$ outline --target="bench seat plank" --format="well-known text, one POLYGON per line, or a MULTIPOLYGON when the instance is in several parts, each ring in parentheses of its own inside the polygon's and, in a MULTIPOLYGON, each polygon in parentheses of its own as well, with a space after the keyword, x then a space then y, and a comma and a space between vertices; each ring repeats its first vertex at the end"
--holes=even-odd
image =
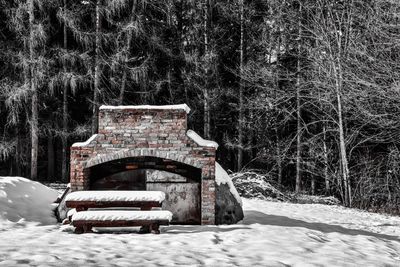
POLYGON ((120 221, 163 221, 170 222, 172 219, 172 212, 164 210, 150 211, 138 211, 116 210, 91 210, 89 211, 83 211, 75 213, 72 217, 72 223, 79 221, 105 221, 109 222, 120 221))
POLYGON ((92 227, 129 227, 140 226, 155 225, 153 224, 160 225, 169 225, 169 221, 167 220, 121 220, 109 221, 89 220, 75 220, 77 221, 73 221, 73 226, 78 227, 83 227, 89 225, 92 227))
POLYGON ((129 202, 127 201, 134 202, 157 202, 162 203, 165 199, 165 193, 161 191, 76 191, 68 194, 66 198, 66 202, 73 201, 78 201, 101 202, 129 202))
POLYGON ((78 209, 80 208, 84 209, 93 208, 105 208, 118 207, 122 207, 126 208, 127 207, 146 208, 151 209, 149 208, 156 207, 162 207, 162 202, 154 201, 76 201, 68 200, 65 205, 69 208, 74 208, 78 209))

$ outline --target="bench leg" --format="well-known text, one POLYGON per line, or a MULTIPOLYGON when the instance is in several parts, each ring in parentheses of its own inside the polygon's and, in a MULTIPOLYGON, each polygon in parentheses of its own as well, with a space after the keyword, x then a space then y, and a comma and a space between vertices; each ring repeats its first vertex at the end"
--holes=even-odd
POLYGON ((141 227, 139 231, 139 233, 144 233, 142 234, 146 233, 150 233, 151 229, 150 231, 150 226, 148 225, 145 225, 141 226, 141 227))
POLYGON ((147 233, 160 234, 159 225, 157 224, 150 224, 152 225, 147 225, 141 226, 141 227, 139 231, 141 233, 147 233))
POLYGON ((92 230, 92 226, 90 225, 84 225, 83 227, 84 233, 92 233, 93 231, 92 230))
POLYGON ((79 234, 85 233, 84 232, 84 228, 82 227, 75 227, 74 233, 79 234))
POLYGON ((151 226, 150 224, 150 229, 151 233, 156 234, 160 234, 159 225, 157 224, 152 224, 151 226))

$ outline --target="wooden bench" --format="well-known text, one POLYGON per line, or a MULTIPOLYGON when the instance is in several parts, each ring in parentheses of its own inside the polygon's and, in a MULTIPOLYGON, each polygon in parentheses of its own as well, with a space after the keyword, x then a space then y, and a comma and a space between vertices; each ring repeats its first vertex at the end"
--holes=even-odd
POLYGON ((75 213, 72 217, 72 225, 76 227, 74 232, 79 233, 91 232, 92 227, 123 227, 142 226, 141 231, 147 232, 151 232, 156 234, 160 234, 159 225, 169 225, 169 223, 172 218, 172 213, 164 210, 154 211, 138 211, 116 210, 96 210, 94 211, 83 211, 75 213))
POLYGON ((66 196, 66 206, 69 208, 75 208, 77 212, 71 216, 70 221, 75 228, 75 233, 91 232, 92 227, 112 227, 141 226, 141 232, 147 232, 160 233, 159 228, 160 225, 168 225, 173 215, 168 211, 150 211, 154 207, 160 208, 165 197, 164 193, 160 191, 77 191, 66 196), (104 208, 140 208, 140 210, 100 210, 104 208), (88 210, 89 209, 101 209, 99 210, 88 210))

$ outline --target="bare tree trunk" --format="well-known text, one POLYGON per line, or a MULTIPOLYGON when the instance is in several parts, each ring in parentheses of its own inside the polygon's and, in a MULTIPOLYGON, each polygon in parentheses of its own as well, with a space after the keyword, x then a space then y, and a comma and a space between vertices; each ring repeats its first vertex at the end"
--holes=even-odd
MULTIPOLYGON (((278 175, 277 180, 279 185, 283 184, 282 183, 282 163, 281 156, 280 143, 278 129, 278 120, 276 119, 274 128, 276 144, 276 160, 278 172, 278 175)), ((274 75, 274 97, 276 98, 278 93, 279 87, 279 73, 280 61, 281 41, 281 35, 279 34, 276 45, 276 51, 277 55, 276 62, 276 69, 274 75)), ((276 115, 277 117, 278 115, 278 111, 276 115)))
POLYGON ((55 158, 53 138, 54 137, 50 136, 48 138, 48 158, 47 175, 47 179, 48 181, 52 181, 54 178, 54 170, 55 158))
POLYGON ((314 195, 315 195, 316 186, 316 182, 315 177, 316 176, 312 175, 311 180, 311 194, 314 195))
MULTIPOLYGON (((322 125, 323 141, 322 139, 323 145, 323 161, 324 167, 323 176, 325 184, 325 194, 328 195, 330 194, 330 182, 328 174, 328 158, 327 139, 327 127, 326 122, 324 119, 322 125)), ((318 80, 321 74, 321 69, 322 68, 318 67, 318 80)), ((318 92, 318 99, 321 104, 321 95, 319 90, 318 92)), ((318 48, 319 44, 318 39, 315 44, 318 48)), ((325 119, 325 116, 322 118, 325 119)), ((317 90, 320 88, 316 88, 317 90)))
MULTIPOLYGON (((68 173, 67 158, 68 140, 68 136, 67 138, 68 132, 68 87, 65 83, 63 89, 63 110, 62 139, 62 163, 61 178, 63 182, 69 181, 68 180, 68 173)), ((66 23, 64 23, 63 28, 63 46, 66 52, 67 48, 67 27, 66 23)), ((67 9, 67 0, 64 0, 64 11, 66 15, 67 9)), ((66 63, 64 63, 64 73, 68 72, 67 71, 66 63)))
POLYGON ((238 134, 238 148, 237 169, 239 172, 242 168, 243 160, 243 146, 244 148, 243 139, 243 134, 244 112, 244 104, 243 97, 244 89, 243 82, 244 60, 244 4, 244 0, 239 0, 240 16, 240 67, 239 96, 239 111, 238 134))
MULTIPOLYGON (((167 86, 169 94, 170 99, 170 103, 174 103, 174 97, 172 85, 173 73, 172 74, 173 65, 170 55, 168 58, 168 63, 167 76, 168 84, 167 86)), ((172 14, 170 14, 167 16, 168 20, 168 25, 172 25, 172 14)), ((172 53, 174 53, 174 49, 172 49, 172 53)))
POLYGON ((38 136, 38 94, 36 86, 34 68, 34 28, 33 30, 34 24, 34 5, 33 0, 29 0, 28 10, 29 16, 30 38, 29 46, 30 62, 30 83, 32 96, 31 107, 31 123, 30 121, 31 127, 31 174, 30 176, 32 180, 37 180, 37 173, 38 147, 39 143, 38 136))
POLYGON ((31 90, 33 91, 32 94, 32 102, 31 107, 32 111, 31 126, 31 144, 32 142, 31 151, 31 179, 33 180, 37 180, 37 174, 38 152, 39 143, 38 136, 38 96, 37 94, 35 82, 33 80, 35 78, 30 78, 32 79, 31 90))
MULTIPOLYGON (((350 179, 347 156, 345 141, 344 124, 342 102, 343 81, 342 57, 346 48, 346 44, 349 40, 349 34, 342 38, 342 34, 336 34, 337 50, 337 55, 331 58, 333 64, 333 68, 335 80, 335 89, 337 104, 339 136, 339 141, 341 165, 341 173, 344 190, 344 204, 347 206, 351 206, 352 202, 351 195, 351 185, 349 179, 350 179)), ((349 27, 347 32, 350 34, 351 28, 351 22, 352 18, 351 14, 348 14, 348 22, 345 26, 349 27)), ((339 33, 343 32, 342 25, 340 25, 338 31, 339 33)), ((348 3, 351 7, 354 1, 348 3)), ((332 15, 332 20, 337 19, 332 15)))
POLYGON ((301 42, 302 28, 301 21, 302 5, 299 1, 299 7, 298 30, 298 56, 297 63, 296 86, 296 103, 297 111, 296 109, 297 119, 297 128, 296 149, 297 153, 296 154, 296 179, 295 192, 298 193, 301 191, 301 153, 302 149, 301 142, 301 133, 302 129, 301 120, 301 100, 300 83, 301 61, 300 59, 301 55, 301 42))
POLYGON ((100 50, 101 42, 100 38, 101 30, 101 17, 100 10, 101 0, 97 0, 96 3, 96 28, 95 47, 96 45, 95 52, 95 77, 94 81, 93 104, 92 127, 92 134, 93 134, 97 133, 98 129, 98 120, 99 104, 100 82, 100 74, 101 70, 100 65, 100 50))
POLYGON ((346 203, 350 208, 352 205, 352 191, 350 178, 350 174, 345 143, 344 124, 341 97, 343 86, 344 79, 343 78, 342 51, 346 49, 349 44, 351 36, 353 20, 353 9, 354 1, 352 0, 347 2, 348 11, 347 16, 347 22, 345 25, 346 29, 345 40, 345 44, 342 50, 341 44, 341 40, 342 36, 340 34, 339 41, 339 47, 338 68, 338 72, 339 84, 338 88, 339 92, 337 92, 338 104, 339 122, 340 144, 341 155, 343 168, 343 178, 345 190, 345 194, 347 199, 346 203))
POLYGON ((123 105, 125 92, 126 85, 127 79, 127 72, 125 68, 123 71, 123 74, 121 86, 119 98, 119 105, 123 105))
POLYGON ((174 103, 174 99, 172 87, 172 78, 171 67, 172 63, 171 65, 171 61, 169 58, 168 67, 167 77, 168 81, 168 90, 170 97, 170 102, 173 103, 174 103))
MULTIPOLYGON (((123 105, 125 95, 127 80, 127 73, 126 66, 124 66, 123 73, 122 81, 119 98, 119 105, 123 105)), ((133 30, 129 29, 127 35, 127 41, 126 39, 127 45, 127 52, 125 56, 125 64, 127 64, 129 56, 128 57, 128 53, 130 53, 131 44, 132 36, 132 31, 133 30)), ((135 6, 132 8, 132 12, 130 22, 134 18, 135 6)))
POLYGON ((203 22, 204 40, 204 55, 207 56, 208 54, 208 15, 209 9, 208 11, 209 0, 205 0, 204 3, 204 15, 203 22))
POLYGON ((209 87, 208 77, 210 70, 209 71, 210 67, 209 65, 211 64, 209 57, 208 38, 208 18, 209 8, 208 10, 209 1, 205 0, 204 17, 204 26, 204 55, 206 62, 206 78, 205 76, 206 81, 205 86, 203 90, 204 102, 204 116, 203 114, 204 120, 204 136, 206 139, 210 139, 210 105, 209 90, 208 85, 209 87))
POLYGON ((210 112, 209 97, 208 90, 206 87, 203 91, 204 97, 204 138, 206 139, 210 139, 210 112))
POLYGON ((344 126, 343 117, 342 104, 341 93, 343 85, 342 69, 341 65, 341 61, 340 56, 337 61, 337 68, 334 68, 336 76, 336 84, 335 82, 337 104, 338 116, 339 138, 341 165, 342 176, 344 189, 344 201, 346 206, 351 206, 351 189, 349 179, 349 171, 345 143, 344 126))
POLYGON ((327 143, 326 128, 326 124, 324 121, 323 126, 323 145, 324 163, 324 171, 325 189, 326 193, 329 194, 330 190, 330 183, 328 175, 328 158, 327 143))
POLYGON ((21 171, 21 166, 20 162, 21 156, 21 149, 20 132, 19 123, 17 126, 17 134, 16 139, 17 137, 16 146, 15 158, 16 174, 17 176, 21 176, 22 172, 21 171))
MULTIPOLYGON (((248 142, 250 146, 250 148, 248 151, 248 156, 251 161, 252 159, 253 161, 255 152, 254 143, 254 136, 255 136, 253 127, 250 127, 248 131, 249 131, 248 136, 248 142)), ((251 124, 254 120, 254 111, 251 109, 250 108, 249 115, 249 122, 251 122, 251 124)), ((254 93, 257 94, 257 93, 258 92, 254 93)))
POLYGON ((280 143, 278 134, 278 130, 276 126, 275 128, 275 132, 276 148, 276 160, 278 172, 278 175, 277 180, 279 185, 282 185, 282 163, 281 156, 280 143))
POLYGON ((9 170, 8 174, 9 176, 13 176, 13 170, 14 172, 13 167, 13 162, 14 161, 10 160, 9 165, 9 170))
MULTIPOLYGON (((182 0, 178 0, 180 1, 177 1, 176 9, 177 27, 177 34, 178 32, 177 41, 177 46, 179 50, 179 56, 183 58, 184 58, 184 46, 185 48, 184 42, 185 38, 184 37, 184 18, 183 20, 184 14, 184 9, 183 11, 184 5, 182 4, 186 1, 182 0)), ((187 89, 185 85, 185 79, 181 76, 183 76, 182 71, 184 69, 184 65, 178 65, 174 64, 177 69, 181 88, 179 89, 183 89, 184 93, 185 104, 189 102, 188 101, 187 89)))

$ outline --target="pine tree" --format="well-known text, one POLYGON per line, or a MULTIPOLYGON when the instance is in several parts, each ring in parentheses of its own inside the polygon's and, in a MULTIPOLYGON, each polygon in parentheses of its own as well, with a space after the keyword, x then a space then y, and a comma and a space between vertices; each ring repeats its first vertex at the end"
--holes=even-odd
MULTIPOLYGON (((36 2, 32 0, 28 0, 25 2, 11 2, 9 11, 10 29, 14 32, 21 49, 17 56, 18 61, 15 67, 19 72, 23 84, 17 82, 11 89, 13 92, 14 96, 8 99, 9 103, 9 107, 21 107, 23 101, 26 101, 29 97, 30 105, 30 113, 29 118, 31 142, 30 163, 31 161, 30 174, 31 179, 35 180, 38 178, 37 174, 39 142, 39 105, 40 89, 46 81, 47 73, 47 68, 49 65, 49 61, 42 52, 47 39, 46 26, 43 22, 46 17, 46 2, 36 2)), ((17 118, 17 111, 14 118, 17 118)))

